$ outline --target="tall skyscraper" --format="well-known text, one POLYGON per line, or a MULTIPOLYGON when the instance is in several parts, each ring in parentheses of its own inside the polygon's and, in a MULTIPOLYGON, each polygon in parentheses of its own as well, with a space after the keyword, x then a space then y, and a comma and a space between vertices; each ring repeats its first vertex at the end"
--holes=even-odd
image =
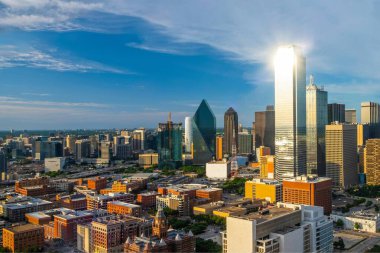
POLYGON ((367 141, 365 155, 366 172, 366 176, 367 184, 372 185, 380 185, 380 139, 370 139, 367 141))
POLYGON ((328 97, 328 93, 322 89, 317 87, 314 83, 313 77, 311 75, 310 79, 310 83, 306 90, 306 104, 307 146, 307 174, 317 174, 320 176, 325 176, 325 127, 328 123, 327 106, 328 97))
POLYGON ((276 156, 275 165, 276 180, 281 181, 285 178, 298 176, 306 173, 306 78, 305 74, 306 68, 306 61, 299 48, 292 45, 290 46, 283 46, 278 49, 275 59, 275 151, 276 156))
POLYGON ((182 161, 182 123, 173 123, 171 119, 171 114, 169 113, 168 121, 165 123, 159 123, 157 145, 159 157, 159 164, 166 163, 175 163, 172 165, 178 165, 176 164, 182 161))
POLYGON ((361 123, 364 124, 369 124, 369 132, 370 138, 379 138, 380 136, 380 107, 378 103, 372 102, 365 102, 361 103, 361 123))
POLYGON ((90 158, 91 152, 91 145, 90 141, 86 139, 81 139, 83 140, 77 140, 75 143, 75 149, 76 151, 75 156, 76 160, 80 160, 86 158, 90 158))
POLYGON ((348 123, 357 123, 357 120, 356 109, 346 109, 345 112, 345 121, 348 123))
POLYGON ((193 117, 192 127, 193 125, 193 163, 196 165, 204 165, 208 162, 212 160, 215 155, 215 151, 216 129, 216 121, 215 116, 211 109, 206 100, 202 100, 202 101, 195 114, 193 117))
POLYGON ((145 130, 144 128, 140 128, 133 131, 132 136, 132 146, 134 151, 141 151, 145 150, 145 130))
POLYGON ((5 152, 4 152, 0 150, 0 181, 3 180, 5 180, 7 176, 7 161, 5 152))
POLYGON ((332 179, 334 187, 345 189, 349 187, 357 184, 357 126, 349 124, 334 124, 330 125, 326 125, 326 176, 332 179))
POLYGON ((239 149, 238 138, 238 126, 239 128, 238 119, 238 115, 236 111, 231 107, 225 112, 224 117, 224 143, 223 141, 224 147, 224 154, 232 155, 236 155, 237 154, 239 149))
POLYGON ((328 123, 336 122, 343 123, 345 122, 345 106, 344 104, 332 103, 333 104, 328 104, 328 123))
POLYGON ((185 152, 187 153, 191 153, 192 149, 193 138, 192 129, 192 118, 190 117, 185 117, 185 152))
POLYGON ((274 108, 272 105, 268 105, 265 111, 257 112, 255 112, 255 148, 257 148, 261 146, 266 146, 271 148, 272 152, 276 151, 275 150, 275 113, 274 108))
POLYGON ((104 159, 111 160, 112 156, 111 142, 107 141, 103 141, 99 143, 99 153, 98 157, 102 159, 104 159))

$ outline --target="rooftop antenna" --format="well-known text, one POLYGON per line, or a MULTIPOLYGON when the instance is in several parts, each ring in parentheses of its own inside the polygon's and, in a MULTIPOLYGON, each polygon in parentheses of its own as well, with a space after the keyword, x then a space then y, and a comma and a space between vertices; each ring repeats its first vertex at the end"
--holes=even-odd
POLYGON ((310 75, 309 80, 309 84, 310 86, 314 84, 314 79, 313 75, 310 75))

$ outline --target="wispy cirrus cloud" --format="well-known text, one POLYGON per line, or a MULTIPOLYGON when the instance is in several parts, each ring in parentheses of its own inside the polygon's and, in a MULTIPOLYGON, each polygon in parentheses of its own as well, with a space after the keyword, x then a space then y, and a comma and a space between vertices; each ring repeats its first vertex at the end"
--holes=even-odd
POLYGON ((11 45, 0 45, 0 68, 24 67, 33 68, 38 68, 64 72, 68 71, 73 72, 108 72, 120 74, 132 74, 132 72, 111 67, 104 65, 100 63, 83 60, 73 60, 62 58, 64 57, 55 56, 48 52, 44 52, 40 50, 33 48, 19 48, 15 46, 11 45))
POLYGON ((20 105, 23 106, 44 107, 48 106, 51 107, 62 107, 62 108, 66 107, 71 108, 69 107, 92 108, 108 108, 111 106, 107 104, 96 103, 90 102, 62 102, 43 100, 31 100, 23 99, 7 96, 0 96, 0 105, 3 106, 16 106, 20 105))

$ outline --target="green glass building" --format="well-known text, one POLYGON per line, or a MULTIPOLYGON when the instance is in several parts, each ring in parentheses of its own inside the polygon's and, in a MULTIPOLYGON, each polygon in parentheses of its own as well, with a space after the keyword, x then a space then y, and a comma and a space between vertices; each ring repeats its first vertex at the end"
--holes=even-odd
POLYGON ((159 158, 159 164, 171 163, 176 164, 182 162, 182 123, 172 123, 170 113, 169 118, 167 123, 159 123, 157 141, 157 146, 159 158))
POLYGON ((196 112, 193 117, 192 125, 193 131, 193 164, 198 165, 204 165, 208 162, 212 160, 215 155, 216 127, 216 121, 215 116, 211 109, 206 100, 202 100, 202 101, 196 112))

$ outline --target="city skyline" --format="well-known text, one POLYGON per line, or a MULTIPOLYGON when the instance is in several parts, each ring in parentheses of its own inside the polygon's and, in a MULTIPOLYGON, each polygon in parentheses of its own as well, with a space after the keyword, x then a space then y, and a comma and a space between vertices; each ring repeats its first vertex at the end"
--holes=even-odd
POLYGON ((215 114, 218 128, 223 126, 223 112, 230 107, 235 108, 243 126, 251 126, 255 111, 263 111, 268 104, 274 104, 273 51, 281 44, 295 43, 302 47, 308 60, 307 75, 314 74, 319 84, 329 92, 329 103, 345 103, 347 108, 356 108, 360 119, 360 103, 366 101, 379 101, 377 66, 377 45, 373 36, 377 36, 372 27, 379 22, 376 13, 380 6, 375 2, 339 2, 327 12, 319 11, 331 7, 327 1, 305 5, 289 1, 282 3, 271 2, 263 6, 259 2, 245 3, 241 2, 236 5, 211 3, 203 8, 214 10, 198 12, 201 3, 196 1, 184 5, 165 2, 156 3, 108 1, 106 5, 100 1, 71 1, 17 1, 1 0, 0 5, 0 68, 1 79, 0 110, 0 129, 29 129, 134 128, 141 127, 154 128, 171 110, 174 122, 183 122, 186 116, 191 116, 202 99, 206 98, 215 114), (361 50, 355 50, 357 37, 363 38, 361 50), (326 36, 318 36, 322 31, 326 36), (344 12, 339 8, 344 5, 344 12))

